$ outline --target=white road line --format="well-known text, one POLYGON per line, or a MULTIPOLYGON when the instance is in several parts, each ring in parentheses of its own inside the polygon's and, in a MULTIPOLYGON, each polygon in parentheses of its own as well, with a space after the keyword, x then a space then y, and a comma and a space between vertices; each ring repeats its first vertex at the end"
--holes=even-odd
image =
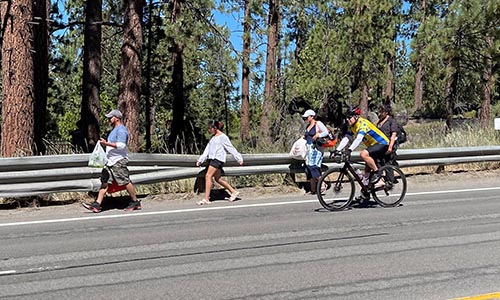
MULTIPOLYGON (((318 202, 317 198, 308 200, 298 200, 282 202, 263 203, 238 205, 224 206, 208 207, 184 209, 162 211, 144 212, 138 212, 115 215, 94 215, 87 217, 68 218, 60 219, 53 219, 32 221, 5 223, 0 223, 0 227, 18 226, 27 225, 58 223, 83 221, 101 219, 112 219, 134 217, 156 215, 170 214, 192 212, 204 210, 222 210, 257 207, 276 206, 298 204, 318 202)), ((500 190, 500 187, 492 187, 490 188, 464 189, 456 190, 433 191, 427 192, 406 193, 406 196, 439 194, 446 193, 457 193, 483 191, 500 190)))
POLYGON ((17 271, 15 270, 8 270, 4 271, 0 271, 0 276, 5 275, 9 275, 17 273, 17 271))

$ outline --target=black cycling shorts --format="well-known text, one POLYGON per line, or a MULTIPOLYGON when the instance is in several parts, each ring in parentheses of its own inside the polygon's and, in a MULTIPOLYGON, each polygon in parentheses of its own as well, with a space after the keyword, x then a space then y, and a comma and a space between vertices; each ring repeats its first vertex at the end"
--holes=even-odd
POLYGON ((371 157, 376 160, 379 159, 384 159, 389 146, 387 145, 380 144, 376 144, 376 145, 371 146, 366 149, 371 157))

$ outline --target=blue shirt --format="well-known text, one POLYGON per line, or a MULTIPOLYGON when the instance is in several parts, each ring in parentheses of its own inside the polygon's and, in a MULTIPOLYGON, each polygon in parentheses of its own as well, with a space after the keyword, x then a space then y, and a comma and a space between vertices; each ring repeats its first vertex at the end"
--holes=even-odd
POLYGON ((128 150, 127 148, 128 138, 128 131, 126 127, 122 124, 117 126, 112 130, 108 136, 107 141, 110 143, 116 143, 117 147, 116 148, 108 146, 106 148, 107 157, 107 161, 106 165, 111 166, 120 160, 124 158, 128 158, 127 154, 128 150))

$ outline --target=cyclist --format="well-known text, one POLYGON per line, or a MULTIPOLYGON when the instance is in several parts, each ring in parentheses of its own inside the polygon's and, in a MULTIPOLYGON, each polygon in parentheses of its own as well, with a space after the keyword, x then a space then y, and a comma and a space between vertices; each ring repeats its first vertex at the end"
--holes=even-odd
POLYGON ((360 116, 361 112, 360 107, 353 107, 348 109, 345 115, 348 127, 346 134, 339 144, 337 151, 340 151, 344 149, 352 138, 355 137, 348 149, 347 148, 348 155, 362 143, 363 141, 367 148, 361 151, 360 155, 363 161, 366 163, 365 174, 370 174, 370 183, 375 184, 380 180, 380 176, 377 174, 378 168, 376 161, 378 159, 383 159, 388 149, 390 141, 385 134, 372 123, 366 119, 360 116))

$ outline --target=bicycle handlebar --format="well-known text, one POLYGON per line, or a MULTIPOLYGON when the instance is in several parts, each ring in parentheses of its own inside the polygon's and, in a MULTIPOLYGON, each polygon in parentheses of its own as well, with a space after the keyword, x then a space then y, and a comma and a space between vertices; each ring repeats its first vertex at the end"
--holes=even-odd
POLYGON ((329 160, 330 159, 333 157, 339 157, 341 162, 348 161, 350 160, 350 154, 348 154, 348 151, 344 151, 330 150, 329 160))

